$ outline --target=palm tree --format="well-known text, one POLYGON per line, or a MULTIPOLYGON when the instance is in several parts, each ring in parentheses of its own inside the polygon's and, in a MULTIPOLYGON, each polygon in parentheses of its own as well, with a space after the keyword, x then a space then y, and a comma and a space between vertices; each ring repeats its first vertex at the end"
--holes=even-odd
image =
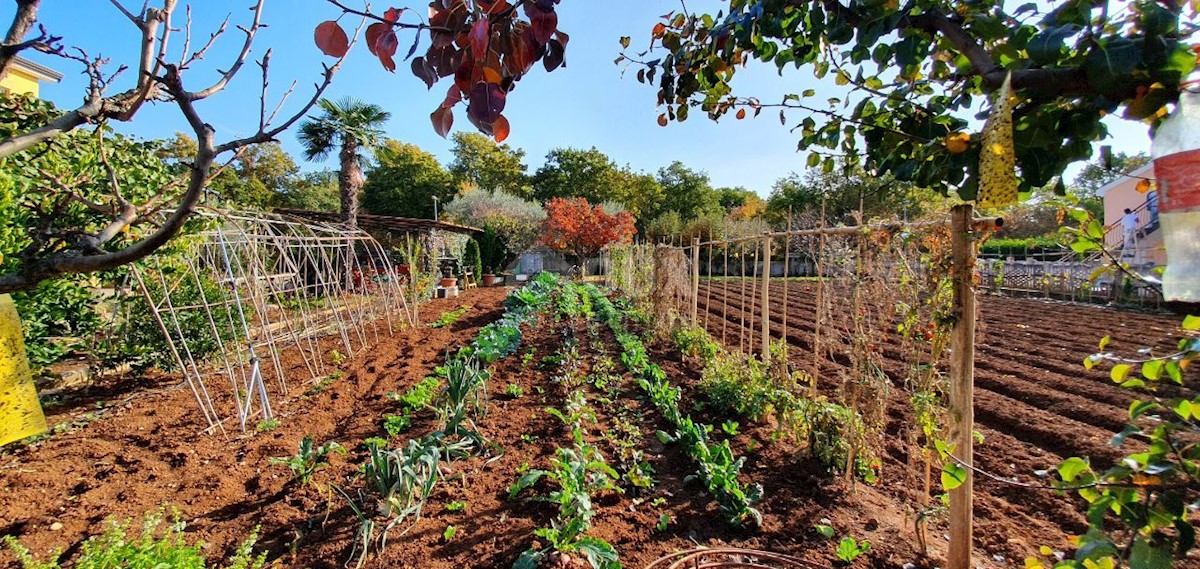
POLYGON ((359 193, 364 183, 363 169, 368 161, 364 152, 371 152, 381 145, 384 133, 381 127, 390 118, 390 114, 379 106, 348 97, 335 102, 323 98, 317 103, 324 114, 301 123, 298 139, 304 148, 306 161, 323 161, 338 146, 340 163, 339 182, 342 222, 355 227, 359 193))

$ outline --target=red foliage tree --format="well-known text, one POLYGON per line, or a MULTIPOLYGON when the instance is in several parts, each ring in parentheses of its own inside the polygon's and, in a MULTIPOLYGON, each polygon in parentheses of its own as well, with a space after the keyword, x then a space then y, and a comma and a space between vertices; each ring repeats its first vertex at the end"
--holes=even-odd
POLYGON ((601 249, 610 244, 628 242, 636 233, 634 217, 628 211, 610 215, 599 205, 593 205, 583 198, 556 198, 549 201, 545 207, 547 215, 544 226, 541 244, 566 253, 576 262, 597 255, 601 249))

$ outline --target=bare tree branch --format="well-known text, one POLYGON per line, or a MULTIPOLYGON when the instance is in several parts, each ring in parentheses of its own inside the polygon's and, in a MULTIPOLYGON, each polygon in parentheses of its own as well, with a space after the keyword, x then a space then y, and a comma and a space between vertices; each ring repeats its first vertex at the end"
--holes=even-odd
POLYGON ((55 49, 55 45, 61 38, 49 35, 43 27, 39 36, 27 41, 26 38, 37 19, 37 14, 41 0, 16 0, 16 9, 13 20, 3 41, 0 45, 0 80, 6 76, 17 54, 22 50, 41 46, 49 50, 55 49))
MULTIPOLYGON (((241 51, 228 70, 212 85, 199 91, 184 94, 193 101, 203 99, 223 90, 236 75, 240 69, 248 59, 256 34, 264 26, 261 22, 264 0, 257 0, 256 5, 250 9, 254 12, 254 19, 249 28, 238 27, 245 33, 245 40, 241 51)), ((224 24, 221 29, 224 30, 224 24)))

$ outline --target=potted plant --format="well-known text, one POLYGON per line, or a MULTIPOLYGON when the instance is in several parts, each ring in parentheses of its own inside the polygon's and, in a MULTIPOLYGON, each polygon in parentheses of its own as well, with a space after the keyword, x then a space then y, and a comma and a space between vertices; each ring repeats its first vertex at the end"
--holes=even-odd
POLYGON ((442 268, 442 273, 439 285, 443 288, 450 288, 456 286, 458 280, 453 273, 452 269, 448 266, 442 268))
POLYGON ((487 287, 495 286, 503 282, 504 276, 495 274, 498 272, 493 267, 489 267, 482 276, 482 286, 487 287))

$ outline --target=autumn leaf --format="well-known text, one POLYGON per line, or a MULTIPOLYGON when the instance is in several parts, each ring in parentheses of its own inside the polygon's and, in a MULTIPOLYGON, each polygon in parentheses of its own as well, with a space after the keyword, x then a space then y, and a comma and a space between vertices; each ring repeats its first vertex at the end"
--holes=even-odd
POLYGON ((452 128, 454 120, 452 109, 445 105, 442 105, 430 115, 435 131, 441 137, 446 138, 452 128))
POLYGON ((745 108, 741 109, 737 112, 736 117, 738 120, 742 120, 746 118, 747 113, 745 109, 743 109, 745 108))
POLYGON ((508 137, 510 133, 510 125, 508 120, 502 114, 493 124, 493 134, 494 138, 497 143, 503 143, 508 137))
POLYGON ((469 39, 473 57, 477 60, 483 60, 487 54, 489 35, 489 22, 487 18, 482 18, 473 25, 469 34, 469 39))
POLYGON ((667 114, 661 114, 658 118, 657 122, 658 122, 659 126, 664 127, 668 126, 668 119, 666 115, 667 114))
POLYGON ((326 55, 331 57, 340 58, 345 56, 349 49, 349 39, 344 30, 340 27, 336 21, 325 21, 317 26, 314 33, 315 42, 318 48, 326 55))

